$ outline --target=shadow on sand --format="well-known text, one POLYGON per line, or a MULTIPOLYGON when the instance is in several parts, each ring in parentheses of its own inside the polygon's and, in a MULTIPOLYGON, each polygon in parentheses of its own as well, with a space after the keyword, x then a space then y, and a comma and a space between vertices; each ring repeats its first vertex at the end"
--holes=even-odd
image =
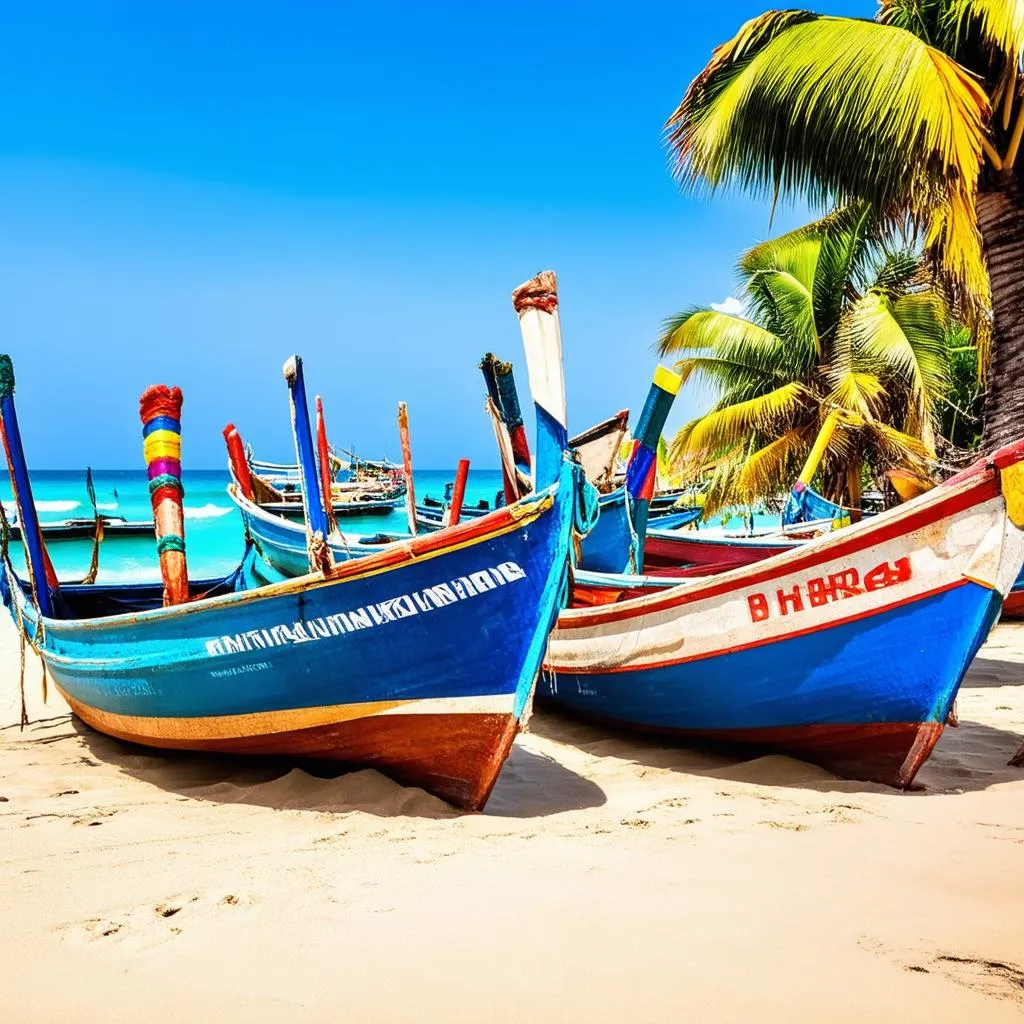
MULTIPOLYGON (((757 748, 674 743, 669 740, 569 717, 549 708, 539 708, 531 719, 530 732, 553 742, 570 745, 592 756, 617 758, 643 766, 728 781, 828 792, 856 793, 871 792, 901 797, 908 794, 881 784, 841 778, 816 765, 757 748)), ((999 783, 1024 780, 1024 769, 1007 767, 1008 760, 1021 747, 1022 737, 1015 733, 962 719, 959 727, 946 729, 928 762, 922 768, 909 795, 920 796, 982 790, 999 783)))
POLYGON ((964 683, 964 688, 986 688, 1024 685, 1024 664, 989 657, 979 656, 972 663, 967 677, 964 683))
MULTIPOLYGON (((100 734, 74 717, 51 720, 54 730, 38 742, 54 742, 77 734, 92 761, 116 766, 121 772, 183 798, 338 814, 358 810, 386 818, 399 815, 441 819, 459 816, 461 812, 421 789, 403 786, 375 770, 331 761, 309 761, 155 749, 131 744, 100 734)), ((555 761, 515 745, 501 773, 485 813, 507 817, 540 817, 580 808, 601 806, 607 800, 601 788, 555 761)))

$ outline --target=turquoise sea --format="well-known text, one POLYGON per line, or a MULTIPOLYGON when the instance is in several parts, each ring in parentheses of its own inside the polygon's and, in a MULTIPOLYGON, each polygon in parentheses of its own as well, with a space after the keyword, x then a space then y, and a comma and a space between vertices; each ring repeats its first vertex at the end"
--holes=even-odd
MULTIPOLYGON (((228 473, 215 470, 184 473, 187 559, 191 579, 208 578, 226 574, 236 566, 243 552, 244 540, 240 516, 227 495, 228 473)), ((37 471, 31 476, 39 517, 45 523, 92 515, 83 470, 66 471, 37 471)), ((110 582, 160 579, 154 537, 109 537, 101 546, 99 580, 110 582)), ((134 520, 152 520, 145 471, 94 471, 97 505, 103 514, 134 520)), ((79 579, 88 568, 92 550, 92 539, 49 541, 49 552, 61 580, 79 579)), ((357 517, 343 519, 342 530, 353 534, 386 531, 402 532, 407 528, 404 504, 387 516, 357 517)), ((466 504, 473 504, 483 499, 492 503, 501 486, 500 470, 471 470, 467 487, 466 504)), ((429 495, 441 499, 447 482, 454 480, 454 470, 417 470, 414 477, 417 500, 429 495)), ((7 473, 0 475, 0 499, 8 506, 13 502, 7 473)), ((778 516, 757 515, 754 523, 759 529, 777 526, 778 516)), ((15 566, 23 566, 23 554, 18 543, 11 544, 15 566)), ((734 517, 727 523, 727 530, 742 530, 741 519, 734 517)), ((720 528, 723 520, 719 516, 710 526, 720 528)))
MULTIPOLYGON (((186 471, 183 477, 187 556, 190 578, 205 578, 225 574, 236 566, 243 552, 244 540, 240 516, 227 495, 227 471, 186 471)), ((31 476, 39 517, 44 523, 92 515, 83 470, 67 471, 36 471, 31 476)), ((101 513, 133 520, 152 520, 152 514, 145 471, 93 471, 97 502, 101 513)), ((100 554, 100 581, 156 580, 160 577, 154 537, 118 537, 103 541, 100 554)), ((91 539, 49 541, 48 548, 60 579, 79 579, 88 568, 92 550, 91 539)), ((405 505, 388 515, 343 519, 342 528, 349 533, 406 530, 405 505)), ((501 486, 501 471, 471 470, 467 487, 466 503, 492 499, 501 486)), ((454 479, 454 470, 421 470, 414 475, 417 500, 429 495, 441 499, 446 483, 454 479)), ((0 499, 9 507, 13 497, 6 472, 0 478, 0 499)), ((14 543, 11 548, 15 566, 24 565, 20 545, 14 543)))

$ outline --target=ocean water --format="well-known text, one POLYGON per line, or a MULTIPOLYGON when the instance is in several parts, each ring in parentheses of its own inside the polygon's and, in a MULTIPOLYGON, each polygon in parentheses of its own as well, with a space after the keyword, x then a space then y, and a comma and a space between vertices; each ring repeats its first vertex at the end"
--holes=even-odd
MULTIPOLYGON (((196 579, 228 574, 238 563, 245 545, 241 517, 227 495, 227 470, 183 473, 186 547, 190 578, 196 579)), ((40 519, 43 523, 92 516, 83 470, 66 471, 36 471, 31 476, 33 492, 40 519)), ((154 536, 108 538, 101 544, 99 582, 159 580, 159 566, 154 536)), ((100 513, 135 520, 152 520, 146 473, 142 471, 94 471, 93 478, 100 513)), ((80 578, 88 569, 92 551, 92 539, 48 541, 49 552, 59 577, 65 580, 80 578)), ((344 518, 341 528, 350 533, 406 530, 405 505, 384 516, 344 518)), ((467 485, 466 504, 492 499, 501 488, 501 471, 471 470, 467 485)), ((428 495, 441 499, 446 483, 454 479, 454 470, 417 470, 414 475, 417 501, 428 495)), ((0 475, 0 499, 8 506, 13 498, 7 473, 0 475)), ((25 564, 21 544, 11 543, 12 559, 19 569, 25 564)))
MULTIPOLYGON (((241 517, 226 493, 228 478, 227 470, 185 472, 183 480, 187 560, 190 578, 199 579, 225 575, 237 566, 245 547, 241 517)), ((83 470, 66 471, 36 471, 31 478, 38 514, 44 523, 92 515, 83 470)), ((115 582, 160 580, 154 536, 108 538, 101 544, 99 582, 115 582)), ((100 512, 133 520, 152 520, 152 514, 145 471, 94 471, 94 484, 100 512)), ((61 580, 80 579, 88 569, 92 551, 92 539, 48 541, 49 553, 61 580)), ((386 516, 353 517, 342 520, 342 528, 346 533, 403 532, 407 528, 404 504, 386 516)), ((486 500, 492 503, 501 486, 500 470, 470 470, 465 504, 486 500)), ((454 479, 454 470, 417 470, 414 475, 417 501, 428 495, 442 499, 446 483, 454 479)), ((702 528, 742 532, 743 524, 739 517, 717 516, 702 528)), ((778 526, 778 515, 755 515, 755 529, 770 529, 778 526)), ((0 500, 9 506, 13 498, 7 473, 0 475, 0 500)), ((20 570, 25 562, 20 543, 11 544, 13 562, 20 570)))

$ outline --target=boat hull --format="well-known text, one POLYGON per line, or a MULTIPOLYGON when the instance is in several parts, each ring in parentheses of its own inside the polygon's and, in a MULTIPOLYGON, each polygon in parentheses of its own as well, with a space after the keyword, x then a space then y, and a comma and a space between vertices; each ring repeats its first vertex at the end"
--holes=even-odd
POLYGON ((720 568, 750 565, 800 546, 800 540, 762 540, 758 538, 728 538, 703 536, 698 533, 674 534, 653 528, 648 530, 646 537, 644 563, 646 569, 712 564, 720 568))
POLYGON ((371 714, 353 719, 350 707, 339 709, 336 719, 304 726, 302 712, 284 711, 274 730, 253 735, 219 734, 215 724, 201 718, 188 722, 188 734, 169 735, 163 722, 112 715, 76 701, 70 694, 63 693, 74 713, 87 725, 121 740, 159 748, 350 762, 379 770, 402 784, 422 787, 456 806, 474 810, 483 808, 518 730, 518 719, 512 713, 461 713, 371 714))
MULTIPOLYGON (((538 699, 604 722, 696 740, 748 744, 805 758, 843 775, 907 787, 940 736, 964 673, 995 620, 1024 559, 1024 534, 1010 519, 995 469, 983 479, 935 494, 758 564, 640 598, 563 613, 551 639, 538 699)), ((1013 479, 1024 490, 1016 464, 1013 479)))
MULTIPOLYGON (((115 737, 155 747, 334 759, 379 768, 402 782, 420 786, 465 809, 479 809, 487 797, 530 702, 548 634, 565 596, 572 488, 560 488, 446 533, 393 546, 368 559, 348 562, 325 575, 310 576, 180 606, 99 618, 47 619, 40 648, 50 674, 81 720, 115 737)), ((8 575, 4 586, 32 634, 36 624, 35 610, 8 575)), ((84 587, 64 594, 65 601, 99 600, 103 591, 84 587)))
POLYGON ((554 683, 542 682, 538 695, 578 714, 689 740, 748 746, 785 753, 820 765, 842 776, 907 787, 939 738, 954 698, 979 642, 998 615, 1001 603, 998 593, 966 581, 960 587, 825 630, 722 654, 634 672, 598 673, 569 678, 559 669, 554 683))

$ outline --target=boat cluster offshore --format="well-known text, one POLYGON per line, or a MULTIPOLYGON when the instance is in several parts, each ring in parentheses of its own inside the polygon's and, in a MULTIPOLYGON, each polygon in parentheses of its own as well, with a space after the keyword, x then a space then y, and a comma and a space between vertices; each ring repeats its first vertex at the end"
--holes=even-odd
POLYGON ((94 512, 93 518, 43 524, 38 515, 16 413, 12 361, 0 356, 0 418, 16 506, 3 522, 2 600, 56 687, 82 722, 113 737, 154 747, 335 760, 372 767, 468 810, 483 808, 514 741, 535 706, 685 741, 749 746, 796 756, 851 778, 908 788, 954 714, 958 686, 996 620, 1024 609, 1024 441, 1000 449, 884 511, 841 509, 811 487, 833 424, 827 420, 773 530, 741 537, 701 528, 701 494, 659 482, 657 448, 682 378, 659 366, 632 430, 627 410, 570 437, 555 274, 545 271, 513 291, 536 427, 531 450, 512 365, 490 353, 482 361, 486 408, 501 460, 502 489, 484 501, 466 502, 467 461, 443 495, 415 495, 408 409, 398 405, 402 463, 364 459, 330 444, 320 398, 311 417, 301 357, 284 363, 296 463, 285 465, 259 460, 233 421, 224 430, 242 559, 227 576, 199 579, 189 572, 181 461, 182 393, 163 384, 146 389, 139 408, 153 519, 133 523, 94 512), (142 532, 155 536, 161 583, 99 583, 96 569, 100 544, 142 532), (93 564, 79 581, 58 581, 47 546, 83 534, 94 538, 93 564), (404 503, 408 527, 402 532, 348 529, 358 518, 385 515, 404 503), (10 539, 22 541, 27 571, 15 569, 10 539))

